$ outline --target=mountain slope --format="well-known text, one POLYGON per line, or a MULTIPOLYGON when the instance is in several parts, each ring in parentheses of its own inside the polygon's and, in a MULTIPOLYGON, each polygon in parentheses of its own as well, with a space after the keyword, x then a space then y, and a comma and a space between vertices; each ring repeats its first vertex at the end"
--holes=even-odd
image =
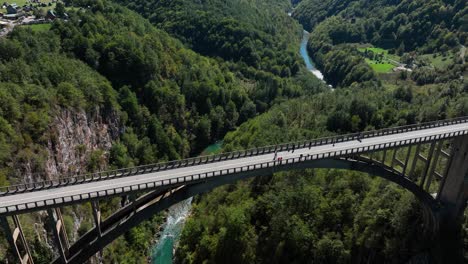
MULTIPOLYGON (((35 33, 27 27, 18 27, 6 38, 0 39, 0 144, 0 184, 4 185, 58 176, 63 173, 75 174, 115 167, 119 168, 185 157, 197 152, 241 123, 268 108, 272 101, 303 94, 303 88, 289 80, 270 74, 258 82, 231 71, 225 63, 196 54, 163 31, 156 29, 146 20, 125 8, 107 1, 71 1, 68 21, 56 20, 49 31, 35 33), (108 129, 109 136, 102 131, 91 131, 93 138, 83 138, 86 134, 79 132, 94 129, 108 129), (77 157, 78 162, 67 162, 68 157, 77 157), (67 134, 57 129, 70 129, 67 134)), ((137 228, 118 240, 105 251, 105 262, 122 262, 130 259, 140 262, 144 260, 161 217, 156 215, 153 221, 137 228)), ((49 263, 52 257, 42 236, 46 221, 44 214, 33 214, 22 219, 38 263, 49 263)), ((92 217, 83 205, 63 209, 69 238, 75 239, 92 226, 92 217)), ((120 201, 114 200, 102 203, 103 215, 108 216, 120 201)), ((10 259, 10 255, 5 256, 6 243, 1 235, 2 242, 0 248, 1 259, 10 259)))
POLYGON ((298 55, 297 50, 301 34, 300 27, 286 15, 286 10, 290 7, 288 1, 280 0, 231 1, 213 0, 196 2, 187 0, 163 1, 146 0, 142 1, 126 0, 117 0, 121 3, 147 17, 155 25, 181 40, 190 47, 201 54, 220 57, 229 61, 240 62, 257 70, 267 71, 283 77, 288 77, 296 74, 302 64, 298 55))

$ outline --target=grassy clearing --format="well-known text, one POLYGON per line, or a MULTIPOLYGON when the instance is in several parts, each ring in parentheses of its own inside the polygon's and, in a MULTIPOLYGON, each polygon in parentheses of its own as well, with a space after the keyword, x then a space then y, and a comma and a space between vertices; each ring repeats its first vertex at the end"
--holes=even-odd
POLYGON ((372 68, 375 72, 380 73, 387 73, 392 72, 393 67, 397 66, 400 59, 398 55, 389 54, 387 50, 381 48, 375 47, 362 47, 357 49, 366 57, 366 61, 372 68))
POLYGON ((399 61, 400 59, 400 57, 396 55, 392 54, 389 54, 388 50, 382 49, 383 48, 374 47, 371 47, 367 48, 360 48, 357 50, 361 50, 359 51, 364 52, 366 49, 373 52, 375 54, 382 54, 387 58, 392 60, 399 61))
POLYGON ((3 3, 4 2, 8 2, 6 3, 12 4, 16 3, 18 6, 22 6, 28 4, 29 4, 29 0, 12 0, 8 1, 8 0, 6 1, 1 1, 2 5, 3 3))
MULTIPOLYGON (((9 0, 11 1, 5 0, 7 1, 0 1, 0 6, 3 5, 4 2, 6 2, 10 4, 12 4, 16 3, 17 5, 22 7, 23 6, 27 4, 29 4, 29 0, 15 0, 13 1, 9 0)), ((2 13, 6 13, 8 11, 5 9, 0 8, 0 12, 2 13)))
MULTIPOLYGON (((0 0, 0 4, 3 4, 4 2, 11 3, 11 4, 15 3, 19 6, 22 7, 25 5, 29 5, 31 1, 27 0, 0 0)), ((52 2, 52 0, 42 0, 41 3, 44 3, 48 6, 44 7, 39 7, 39 9, 42 9, 47 10, 55 8, 55 3, 53 3, 52 2), (50 3, 52 3, 53 4, 50 7, 49 4, 50 3)), ((6 9, 4 9, 0 8, 0 12, 2 13, 6 13, 7 12, 6 9)), ((33 6, 37 6, 38 5, 37 3, 33 3, 33 6)))
POLYGON ((51 24, 36 24, 32 25, 28 25, 24 27, 28 27, 32 29, 32 31, 37 32, 41 32, 50 30, 51 26, 51 24))
POLYGON ((453 60, 454 54, 448 53, 450 54, 445 55, 445 56, 441 54, 427 54, 420 56, 422 57, 428 61, 436 68, 443 69, 450 65, 453 60))
POLYGON ((391 72, 395 65, 388 63, 380 63, 366 58, 366 62, 370 65, 373 70, 378 73, 386 73, 391 72))

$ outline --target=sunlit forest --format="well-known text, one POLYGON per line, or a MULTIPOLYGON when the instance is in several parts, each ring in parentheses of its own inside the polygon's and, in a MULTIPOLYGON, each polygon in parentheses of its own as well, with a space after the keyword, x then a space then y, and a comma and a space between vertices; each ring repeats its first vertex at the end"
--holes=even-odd
MULTIPOLYGON (((28 26, 18 26, 9 34, 0 38, 0 186, 55 177, 129 167, 196 156, 211 143, 222 142, 224 152, 293 141, 419 123, 468 115, 467 46, 468 7, 465 0, 342 0, 254 0, 250 1, 232 0, 64 0, 57 3, 58 17, 48 26, 38 31, 28 26), (58 158, 68 142, 61 132, 63 119, 78 125, 85 123, 99 132, 96 139, 76 139, 70 152, 80 159, 71 165, 58 158), (322 82, 307 70, 298 50, 304 29, 311 33, 306 48, 316 67, 325 75, 322 82), (61 163, 59 171, 51 170, 51 164, 61 163), (106 133, 96 127, 106 124, 106 133)), ((175 252, 174 263, 432 263, 434 242, 422 232, 422 208, 414 195, 389 181, 362 173, 332 169, 311 169, 277 173, 241 181, 195 197, 175 252)), ((111 243, 102 253, 102 263, 147 263, 166 212, 161 212, 111 243)), ((20 216, 35 263, 49 263, 58 256, 46 238, 51 232, 47 226, 47 215, 39 212, 20 216)), ((90 204, 66 206, 63 211, 67 235, 74 242, 94 226, 90 204)), ((0 230, 0 263, 16 263, 4 235, 0 230)), ((100 202, 103 216, 109 216, 121 203, 117 197, 100 202)), ((467 237, 463 249, 468 250, 467 237)))

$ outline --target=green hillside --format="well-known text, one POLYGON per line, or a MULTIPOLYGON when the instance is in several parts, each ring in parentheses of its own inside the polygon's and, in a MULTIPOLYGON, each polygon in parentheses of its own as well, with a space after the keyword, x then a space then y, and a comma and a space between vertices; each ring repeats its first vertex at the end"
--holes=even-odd
MULTIPOLYGON (((49 175, 57 177, 53 164, 64 167, 63 174, 79 174, 113 168, 122 168, 195 156, 204 150, 219 152, 338 134, 362 131, 468 115, 468 91, 466 55, 462 46, 467 46, 466 0, 304 0, 291 3, 287 0, 63 0, 69 18, 60 17, 48 25, 18 26, 8 35, 0 38, 0 186, 45 179, 49 175), (312 31, 307 48, 315 64, 325 77, 326 84, 306 70, 299 51, 303 28, 312 31), (394 61, 404 64, 410 71, 390 73, 394 61), (293 18, 286 15, 294 5, 293 18)), ((420 204, 410 193, 387 181, 360 173, 341 170, 299 170, 267 175, 219 188, 207 194, 196 197, 176 252, 175 263, 410 263, 431 262, 435 257, 433 240, 421 232, 422 212, 420 204)), ((146 263, 164 217, 163 212, 119 238, 103 250, 102 263, 146 263)), ((46 213, 23 214, 20 218, 36 264, 49 263, 55 257, 46 238, 51 235, 46 213)), ((63 207, 64 223, 68 236, 75 240, 94 226, 90 204, 63 207)), ((4 233, 0 228, 0 264, 17 263, 8 248, 4 233)), ((104 218, 121 206, 121 198, 99 201, 104 218)), ((459 241, 468 250, 468 242, 459 241)))
MULTIPOLYGON (((463 75, 466 68, 459 59, 449 59, 444 69, 440 68, 441 72, 436 74, 445 76, 436 80, 434 70, 423 66, 429 66, 424 61, 423 55, 432 56, 436 53, 455 54, 468 42, 468 36, 465 18, 467 14, 466 3, 460 0, 452 1, 435 0, 427 1, 391 1, 379 0, 375 1, 355 0, 339 1, 329 0, 325 1, 309 0, 303 0, 297 6, 293 13, 293 17, 297 18, 305 28, 312 31, 308 49, 318 67, 322 70, 326 80, 336 86, 347 86, 355 82, 361 83, 372 80, 371 72, 390 72, 390 63, 377 63, 370 61, 364 64, 365 60, 360 60, 355 48, 357 43, 367 43, 384 49, 388 51, 389 56, 401 57, 401 63, 415 70, 411 78, 416 84, 426 84, 456 79, 463 75), (335 70, 340 63, 347 71, 335 70), (348 56, 340 53, 343 49, 347 50, 348 56)), ((440 65, 437 60, 433 60, 435 64, 440 65)))

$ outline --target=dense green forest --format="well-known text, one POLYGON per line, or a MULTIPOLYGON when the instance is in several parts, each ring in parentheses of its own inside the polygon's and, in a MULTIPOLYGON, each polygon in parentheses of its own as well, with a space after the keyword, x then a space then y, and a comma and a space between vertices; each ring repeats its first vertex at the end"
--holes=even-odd
MULTIPOLYGON (((64 108, 78 112, 82 110, 89 116, 97 115, 104 119, 112 119, 120 125, 119 133, 109 152, 97 150, 84 160, 87 164, 84 169, 69 168, 69 173, 75 174, 106 168, 120 168, 181 158, 196 154, 208 144, 223 137, 226 132, 269 108, 273 104, 287 99, 317 92, 325 87, 319 81, 306 73, 296 54, 272 44, 273 40, 267 33, 251 28, 246 29, 249 36, 258 37, 266 42, 255 46, 262 50, 276 49, 271 62, 265 62, 265 69, 245 65, 243 61, 221 61, 201 56, 187 48, 183 44, 138 15, 119 5, 106 1, 65 1, 69 19, 55 21, 50 30, 36 32, 26 27, 18 27, 6 38, 0 39, 0 123, 0 185, 19 183, 27 179, 20 178, 25 163, 38 181, 47 174, 46 162, 50 143, 59 144, 50 123, 64 108), (282 73, 283 62, 288 65, 287 75, 282 73)), ((162 218, 158 215, 151 221, 133 230, 112 244, 104 253, 106 263, 119 263, 131 260, 140 263, 145 261, 152 240, 162 218)), ((45 215, 31 215, 21 219, 25 223, 27 236, 30 240, 36 263, 49 263, 52 257, 47 245, 33 227, 35 222, 46 223, 45 215)), ((64 208, 65 220, 70 237, 74 223, 73 215, 83 218, 78 229, 78 235, 84 234, 92 225, 91 212, 87 211, 88 205, 64 208)), ((103 203, 103 214, 108 215, 120 202, 116 199, 103 203)), ((0 262, 8 258, 5 240, 0 248, 0 262)), ((291 31, 291 38, 299 41, 298 36, 291 31)), ((292 47, 294 42, 287 42, 292 47)))
MULTIPOLYGON (((215 0, 192 1, 188 0, 64 0, 68 19, 55 21, 48 30, 37 32, 26 26, 18 27, 6 37, 0 38, 0 185, 43 179, 48 173, 46 162, 53 147, 59 144, 52 122, 65 110, 118 123, 117 132, 108 150, 95 150, 85 157, 81 169, 70 167, 68 173, 74 174, 111 168, 120 168, 194 156, 210 143, 224 138, 224 151, 343 133, 360 131, 468 115, 468 84, 465 77, 467 66, 456 52, 467 42, 466 16, 467 8, 464 0, 426 1, 304 0, 300 1, 274 0, 233 1, 215 0), (382 75, 375 72, 357 43, 373 44, 398 55, 403 63, 419 65, 410 73, 382 75), (308 30, 313 30, 308 46, 309 52, 331 86, 342 88, 332 91, 306 70, 298 52, 302 32, 301 25, 285 13, 295 5, 293 16, 308 30), (442 53, 452 54, 453 58, 443 67, 433 67, 431 59, 442 53), (27 169, 33 178, 21 177, 27 169)), ((384 180, 359 173, 335 170, 307 170, 268 175, 220 188, 197 198, 178 247, 176 261, 182 263, 264 263, 307 262, 322 263, 403 262, 430 258, 431 241, 419 231, 422 224, 420 205, 411 194, 384 180)), ((159 214, 115 241, 103 251, 103 263, 144 263, 164 215, 159 214)), ((39 213, 20 217, 36 263, 50 263, 53 253, 41 234, 47 216, 39 213)), ((64 208, 64 218, 69 236, 82 235, 93 226, 90 204, 64 208)), ((4 237, 0 230, 0 263, 16 263, 8 251, 4 237)), ((101 202, 104 218, 120 205, 119 198, 101 202)))
POLYGON ((432 0, 428 1, 418 0, 404 0, 400 1, 384 0, 371 1, 359 0, 347 0, 343 1, 329 0, 304 0, 299 3, 293 14, 307 30, 312 30, 322 22, 329 19, 342 19, 341 24, 347 24, 341 28, 342 34, 329 32, 334 44, 346 42, 370 42, 380 47, 400 49, 404 51, 419 50, 425 53, 430 53, 440 50, 447 50, 461 44, 467 44, 468 38, 466 19, 467 12, 465 0, 432 0))
POLYGON ((430 54, 435 57, 437 53, 441 54, 454 53, 460 49, 461 45, 467 45, 468 40, 467 25, 467 12, 466 1, 461 0, 451 1, 436 0, 426 1, 388 1, 384 0, 374 1, 357 0, 339 1, 329 0, 325 1, 311 0, 305 0, 300 2, 294 11, 293 16, 298 19, 305 28, 312 31, 308 48, 317 65, 322 69, 326 80, 335 86, 348 86, 355 82, 360 83, 375 80, 375 74, 359 54, 356 45, 366 43, 386 49, 399 56, 403 56, 401 62, 410 65, 418 65, 417 69, 411 77, 417 84, 423 84, 446 81, 448 79, 458 79, 466 68, 462 63, 462 57, 467 55, 454 56, 449 66, 443 69, 436 69, 429 67, 426 61, 417 59, 417 55, 430 54))
MULTIPOLYGON (((281 173, 257 178, 221 188, 203 196, 194 207, 192 216, 186 224, 176 256, 178 263, 269 263, 405 263, 411 260, 416 262, 431 259, 431 240, 422 233, 422 219, 420 206, 412 194, 384 180, 355 172, 335 170, 308 170, 281 173)), ((417 88, 404 88, 393 91, 386 91, 381 88, 348 88, 318 95, 312 98, 294 99, 276 106, 266 113, 243 124, 234 132, 228 133, 224 141, 226 151, 283 142, 314 138, 337 132, 341 133, 434 120, 468 114, 468 86, 462 82, 454 82, 448 86, 433 87, 422 91, 417 88), (453 93, 444 93, 449 88, 453 93)))
POLYGON ((143 1, 129 0, 117 0, 130 8, 140 13, 158 27, 163 29, 181 40, 190 47, 201 54, 218 57, 228 61, 239 62, 236 68, 242 71, 244 75, 251 76, 257 71, 266 71, 284 77, 288 77, 297 73, 302 63, 297 52, 297 43, 302 33, 296 22, 287 16, 286 11, 291 5, 287 0, 224 1, 218 0, 201 1, 179 0, 174 1, 170 0, 159 1, 147 0, 143 1))
MULTIPOLYGON (((459 76, 466 76, 467 65, 457 53, 466 42, 466 3, 459 1, 327 1, 302 0, 292 13, 311 33, 308 50, 323 73, 327 82, 342 89, 288 101, 275 106, 267 112, 244 123, 234 132, 228 133, 224 139, 225 151, 319 137, 337 133, 345 133, 468 115, 468 82, 459 76), (356 43, 368 43, 384 48, 400 56, 402 62, 419 65, 413 72, 383 75, 376 73, 366 60, 356 43), (444 52, 455 54, 445 67, 433 66, 423 54, 429 53, 432 58, 444 52), (396 32, 390 38, 385 32, 396 32)), ((198 198, 183 233, 176 255, 176 263, 406 263, 434 261, 432 240, 422 233, 422 213, 418 202, 413 195, 384 180, 353 172, 334 170, 307 170, 274 174, 219 188, 198 198)))

